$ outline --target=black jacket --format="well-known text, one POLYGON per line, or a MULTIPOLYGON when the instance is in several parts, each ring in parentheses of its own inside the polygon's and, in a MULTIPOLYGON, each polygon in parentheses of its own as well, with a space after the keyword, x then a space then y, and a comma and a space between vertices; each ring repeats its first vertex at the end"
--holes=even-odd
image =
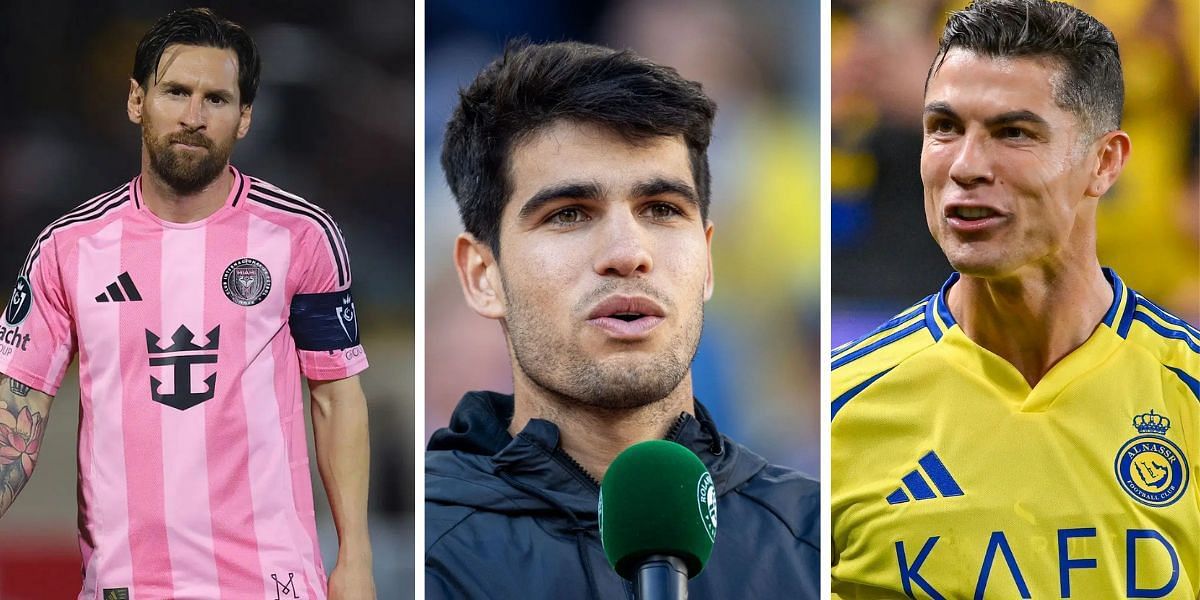
MULTIPOLYGON (((558 427, 547 421, 534 418, 515 439, 506 432, 513 413, 513 397, 489 392, 471 392, 464 396, 446 427, 433 434, 426 455, 426 597, 463 599, 632 598, 632 588, 609 567, 598 535, 598 484, 560 448, 558 427)), ((697 401, 695 418, 683 413, 667 437, 695 451, 711 473, 717 490, 719 527, 713 553, 703 572, 689 583, 690 599, 818 598, 820 485, 788 469, 774 465, 718 433, 706 410, 697 401)))

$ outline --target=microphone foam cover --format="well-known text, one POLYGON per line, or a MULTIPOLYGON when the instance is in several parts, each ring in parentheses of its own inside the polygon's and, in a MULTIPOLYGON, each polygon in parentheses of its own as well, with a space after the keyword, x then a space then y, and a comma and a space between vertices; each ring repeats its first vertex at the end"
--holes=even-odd
POLYGON ((627 580, 634 580, 637 560, 655 554, 680 557, 687 564, 690 579, 699 574, 711 553, 716 533, 716 496, 712 478, 704 465, 692 451, 679 444, 663 440, 653 440, 632 445, 616 457, 608 469, 602 483, 599 508, 601 537, 606 556, 617 573, 627 580))

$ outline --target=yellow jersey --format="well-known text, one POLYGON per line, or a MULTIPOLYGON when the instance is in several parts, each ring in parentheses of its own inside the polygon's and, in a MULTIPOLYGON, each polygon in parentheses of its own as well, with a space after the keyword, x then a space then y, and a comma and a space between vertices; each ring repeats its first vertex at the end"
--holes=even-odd
POLYGON ((832 362, 831 487, 833 597, 847 599, 886 598, 1200 598, 1200 483, 1200 391, 1200 332, 1127 288, 1112 270, 1104 269, 1115 298, 1102 323, 1082 345, 1058 362, 1032 389, 1014 366, 970 340, 956 323, 944 300, 958 277, 868 335, 834 350, 832 362))

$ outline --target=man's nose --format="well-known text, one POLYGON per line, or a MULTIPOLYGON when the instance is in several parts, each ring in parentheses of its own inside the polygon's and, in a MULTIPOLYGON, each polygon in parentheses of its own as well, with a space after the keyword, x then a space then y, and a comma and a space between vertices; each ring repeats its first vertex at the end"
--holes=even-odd
POLYGON ((595 271, 601 275, 613 275, 626 277, 641 273, 649 273, 654 266, 650 246, 649 233, 634 214, 623 211, 615 211, 606 218, 600 231, 602 236, 601 245, 595 264, 595 271))
POLYGON ((203 97, 195 93, 189 100, 183 112, 180 117, 180 124, 185 126, 190 129, 195 130, 203 128, 206 124, 207 115, 203 97))
POLYGON ((993 177, 993 166, 990 150, 988 146, 990 141, 985 132, 969 132, 959 140, 959 145, 951 163, 949 171, 950 178, 960 186, 967 187, 992 181, 993 177))

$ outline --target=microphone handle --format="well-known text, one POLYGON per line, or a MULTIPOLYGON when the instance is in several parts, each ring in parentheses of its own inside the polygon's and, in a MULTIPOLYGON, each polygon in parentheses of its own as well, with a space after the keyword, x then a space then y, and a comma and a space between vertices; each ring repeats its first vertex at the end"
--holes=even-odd
POLYGON ((688 578, 688 568, 682 559, 674 556, 662 555, 650 555, 641 561, 636 573, 635 596, 636 600, 686 600, 688 596, 687 584, 688 578))

